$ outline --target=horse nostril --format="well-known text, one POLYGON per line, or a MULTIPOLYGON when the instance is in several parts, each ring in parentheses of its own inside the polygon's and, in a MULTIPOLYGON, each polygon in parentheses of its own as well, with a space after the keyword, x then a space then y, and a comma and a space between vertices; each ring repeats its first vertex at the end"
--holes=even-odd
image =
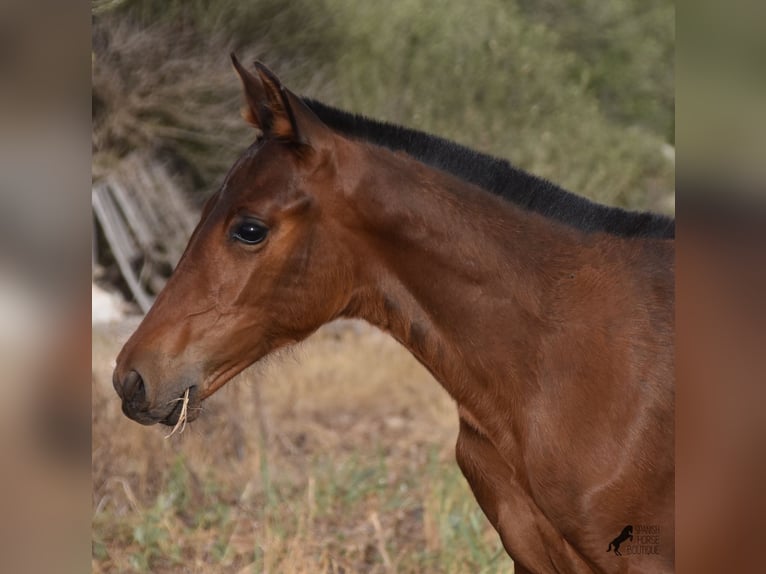
POLYGON ((136 403, 140 403, 144 402, 146 395, 144 381, 138 372, 131 370, 125 378, 122 384, 122 399, 136 403))

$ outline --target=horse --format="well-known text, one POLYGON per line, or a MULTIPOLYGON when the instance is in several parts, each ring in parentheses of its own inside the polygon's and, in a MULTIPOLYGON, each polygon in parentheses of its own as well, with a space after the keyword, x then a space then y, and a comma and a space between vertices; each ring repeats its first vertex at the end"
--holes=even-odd
POLYGON ((623 556, 619 551, 620 546, 624 541, 628 540, 633 541, 633 529, 632 525, 628 525, 623 528, 620 534, 611 541, 606 552, 608 553, 613 551, 616 556, 623 556))
POLYGON ((125 415, 140 423, 175 425, 183 413, 189 421, 199 414, 200 404, 245 368, 278 349, 301 342, 322 325, 339 318, 360 318, 393 336, 426 367, 456 403, 459 420, 456 460, 474 495, 519 572, 670 572, 674 564, 674 219, 598 205, 496 159, 433 136, 348 113, 294 94, 261 62, 248 70, 231 54, 245 96, 244 118, 257 130, 255 140, 234 163, 218 191, 205 202, 200 221, 171 277, 117 358, 113 381, 125 415), (625 523, 656 525, 662 533, 660 554, 608 560, 602 545, 625 523))

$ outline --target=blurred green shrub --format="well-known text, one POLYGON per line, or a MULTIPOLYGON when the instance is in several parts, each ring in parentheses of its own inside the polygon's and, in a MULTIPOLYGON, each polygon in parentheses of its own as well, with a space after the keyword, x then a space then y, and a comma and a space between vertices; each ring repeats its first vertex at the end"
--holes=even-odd
POLYGON ((121 146, 153 145, 188 171, 196 191, 212 191, 248 137, 237 117, 239 84, 229 68, 228 49, 235 49, 246 58, 261 58, 293 89, 342 108, 432 132, 513 161, 516 165, 599 201, 635 208, 667 208, 674 189, 674 166, 662 154, 662 144, 673 136, 673 4, 655 0, 639 5, 636 0, 558 2, 522 0, 477 0, 470 2, 399 0, 390 3, 349 0, 315 0, 239 2, 232 0, 167 1, 126 0, 95 15, 94 34, 106 39, 95 43, 94 96, 102 113, 95 122, 96 155, 113 148, 111 139, 100 137, 118 117, 108 105, 115 91, 131 91, 131 82, 112 92, 99 80, 98 66, 129 67, 156 101, 148 115, 141 108, 123 119, 125 131, 141 131, 130 122, 155 125, 146 137, 121 139, 121 146), (119 55, 130 43, 131 34, 145 34, 153 39, 130 59, 119 55), (108 41, 120 28, 128 39, 121 48, 108 41))

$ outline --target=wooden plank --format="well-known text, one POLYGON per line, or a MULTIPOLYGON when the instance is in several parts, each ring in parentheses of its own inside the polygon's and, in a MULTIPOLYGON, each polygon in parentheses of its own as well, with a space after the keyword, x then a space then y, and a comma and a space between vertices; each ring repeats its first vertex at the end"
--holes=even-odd
POLYGON ((162 203, 157 201, 157 191, 156 184, 148 174, 145 162, 141 161, 134 157, 130 159, 131 165, 131 186, 134 193, 134 198, 138 201, 150 227, 155 235, 159 236, 165 232, 163 221, 165 214, 166 207, 162 203))
POLYGON ((164 168, 159 165, 155 164, 149 167, 154 175, 155 182, 157 181, 160 189, 166 190, 165 193, 167 200, 171 207, 171 212, 177 220, 182 226, 180 230, 183 234, 184 244, 187 242, 197 224, 198 218, 198 214, 190 208, 187 202, 175 183, 164 168))
POLYGON ((150 293, 158 291, 167 279, 165 271, 166 267, 174 268, 183 251, 196 224, 198 214, 189 207, 181 191, 162 165, 135 153, 124 159, 106 180, 93 188, 93 208, 96 219, 104 231, 104 237, 109 244, 122 274, 139 306, 146 312, 151 305, 152 297, 150 293))
POLYGON ((155 248, 156 242, 155 236, 146 225, 144 215, 137 209, 136 204, 131 198, 123 186, 114 178, 109 178, 108 185, 110 190, 136 238, 145 253, 151 252, 155 248))
POLYGON ((141 256, 141 252, 137 248, 135 242, 124 225, 119 225, 121 217, 115 205, 109 192, 109 188, 105 185, 101 185, 93 190, 93 207, 99 217, 99 221, 104 225, 109 224, 112 228, 112 234, 109 238, 109 244, 117 247, 126 254, 127 257, 132 260, 141 256))
MULTIPOLYGON (((122 221, 117 214, 113 204, 110 205, 106 186, 92 190, 92 206, 106 237, 109 242, 121 272, 127 283, 137 303, 144 313, 148 312, 153 302, 153 298, 144 290, 132 266, 131 258, 131 241, 122 221)), ((138 253, 133 248, 132 253, 138 253)))

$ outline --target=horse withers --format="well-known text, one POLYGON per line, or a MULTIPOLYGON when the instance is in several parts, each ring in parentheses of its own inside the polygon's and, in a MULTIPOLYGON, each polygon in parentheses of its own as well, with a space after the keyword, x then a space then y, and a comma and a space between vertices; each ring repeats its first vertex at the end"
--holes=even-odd
POLYGON ((207 202, 185 252, 155 304, 119 354, 113 380, 126 415, 140 423, 176 424, 183 409, 189 421, 198 415, 200 403, 246 367, 278 348, 303 340, 322 325, 339 317, 361 318, 393 335, 430 371, 456 402, 460 423, 456 460, 519 572, 668 572, 673 568, 674 437, 673 325, 674 305, 674 221, 659 215, 629 212, 594 204, 497 160, 433 136, 349 114, 293 94, 261 63, 248 71, 232 56, 246 96, 246 117, 259 135, 232 167, 220 188, 207 202), (603 550, 626 523, 658 532, 652 553, 623 545, 621 557, 603 550))

